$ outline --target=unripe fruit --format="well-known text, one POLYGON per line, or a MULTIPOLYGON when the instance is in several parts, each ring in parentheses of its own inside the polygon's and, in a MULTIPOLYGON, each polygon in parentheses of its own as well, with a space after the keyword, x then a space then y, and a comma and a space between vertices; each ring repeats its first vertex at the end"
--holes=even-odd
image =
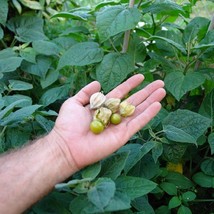
POLYGON ((101 122, 97 120, 93 120, 90 124, 90 129, 94 134, 98 134, 102 132, 104 130, 104 126, 101 122))
POLYGON ((116 113, 113 113, 111 116, 110 121, 112 124, 117 125, 120 123, 121 123, 122 118, 121 118, 120 114, 116 113))

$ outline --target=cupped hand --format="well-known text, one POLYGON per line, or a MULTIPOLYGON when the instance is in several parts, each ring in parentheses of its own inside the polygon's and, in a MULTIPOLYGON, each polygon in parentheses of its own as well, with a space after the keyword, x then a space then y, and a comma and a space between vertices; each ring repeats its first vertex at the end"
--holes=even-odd
MULTIPOLYGON (((158 113, 161 108, 160 101, 165 97, 164 83, 160 79, 151 83, 141 90, 130 96, 127 100, 137 108, 132 116, 123 119, 119 125, 110 125, 101 133, 97 135, 92 133, 89 127, 92 120, 92 112, 89 108, 89 100, 91 95, 96 92, 100 91, 101 87, 99 83, 95 81, 87 85, 74 96, 65 101, 62 106, 51 135, 56 139, 58 144, 69 162, 73 162, 78 170, 88 165, 96 162, 114 152, 126 143, 130 138, 133 135, 143 127, 158 113)), ((133 76, 107 94, 107 97, 112 97, 121 99, 144 80, 144 76, 139 74, 133 76)))

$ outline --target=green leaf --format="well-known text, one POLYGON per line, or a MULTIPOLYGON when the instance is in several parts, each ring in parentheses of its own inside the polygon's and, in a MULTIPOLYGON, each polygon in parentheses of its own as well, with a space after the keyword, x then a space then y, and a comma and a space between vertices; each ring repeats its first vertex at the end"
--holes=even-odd
POLYGON ((170 195, 177 195, 177 188, 175 184, 173 183, 166 182, 162 182, 160 185, 161 189, 163 189, 163 191, 170 195))
POLYGON ((24 103, 26 103, 26 99, 21 99, 17 100, 8 105, 6 108, 1 111, 0 112, 0 119, 4 118, 5 117, 11 113, 14 108, 14 107, 22 105, 24 103))
POLYGON ((4 32, 1 27, 0 25, 0 38, 1 40, 4 36, 4 32))
POLYGON ((210 133, 212 134, 209 134, 208 138, 208 142, 210 146, 211 151, 211 155, 213 155, 214 153, 214 133, 210 133))
POLYGON ((196 194, 195 193, 191 191, 188 191, 182 194, 182 200, 186 202, 192 201, 196 198, 196 194))
POLYGON ((177 214, 192 214, 191 210, 187 207, 183 205, 181 205, 178 210, 177 214))
POLYGON ((181 6, 177 4, 173 1, 169 0, 156 0, 152 5, 144 9, 143 10, 144 13, 150 13, 148 12, 155 14, 160 14, 164 15, 177 16, 179 14, 184 14, 184 12, 185 12, 181 6))
POLYGON ((21 68, 22 70, 31 74, 33 74, 43 78, 45 78, 49 68, 50 68, 51 64, 52 63, 50 58, 46 56, 38 55, 40 56, 37 56, 36 60, 36 64, 25 61, 22 63, 21 68))
POLYGON ((58 69, 64 68, 62 67, 70 65, 73 66, 83 66, 99 62, 102 60, 103 56, 103 52, 98 43, 92 42, 83 42, 74 45, 65 52, 59 60, 58 69))
POLYGON ((69 188, 73 188, 80 184, 85 183, 87 183, 91 181, 91 179, 89 178, 85 178, 83 179, 77 179, 71 180, 66 183, 59 183, 55 185, 55 188, 58 190, 68 190, 69 188))
POLYGON ((162 205, 164 206, 157 207, 159 208, 155 210, 155 214, 171 214, 171 212, 168 207, 169 206, 162 205))
POLYGON ((127 76, 130 73, 134 70, 134 66, 128 54, 112 53, 108 53, 110 54, 105 55, 101 63, 97 66, 96 73, 97 79, 101 84, 103 88, 104 92, 107 92, 114 88, 124 80, 127 76))
POLYGON ((193 187, 193 183, 186 177, 183 175, 179 173, 173 172, 169 172, 165 178, 166 182, 172 183, 176 185, 179 189, 188 189, 192 187, 193 187))
POLYGON ((15 95, 6 96, 2 97, 2 101, 3 99, 4 101, 5 106, 9 106, 10 105, 14 102, 18 101, 19 103, 19 100, 23 100, 23 99, 25 100, 20 103, 16 104, 16 107, 21 108, 23 107, 32 105, 32 101, 31 97, 25 96, 26 95, 17 94, 13 94, 15 95))
POLYGON ((207 48, 214 46, 214 31, 208 31, 204 38, 201 40, 199 44, 194 47, 194 48, 198 49, 198 48, 202 49, 207 48))
POLYGON ((152 150, 152 156, 154 160, 155 163, 157 163, 159 157, 162 155, 163 151, 163 147, 162 143, 159 142, 155 142, 155 145, 153 149, 152 150))
POLYGON ((84 14, 79 14, 75 12, 60 12, 58 13, 53 15, 51 18, 63 17, 64 18, 70 19, 83 21, 87 21, 87 16, 89 16, 85 14, 83 15, 84 14))
POLYGON ((175 48, 179 50, 184 54, 186 54, 186 50, 184 46, 170 39, 164 37, 158 36, 152 36, 148 39, 151 40, 161 40, 166 42, 175 47, 175 48))
POLYGON ((1 57, 0 62, 0 74, 6 72, 10 72, 14 71, 20 66, 23 59, 20 57, 16 57, 12 56, 7 58, 2 59, 1 57))
POLYGON ((36 53, 34 49, 30 47, 25 48, 20 50, 20 56, 25 60, 32 63, 36 63, 36 53))
POLYGON ((197 113, 187 110, 178 109, 177 111, 173 112, 170 113, 163 121, 163 126, 172 126, 180 130, 193 137, 193 135, 195 139, 198 139, 207 129, 210 126, 211 120, 197 113))
MULTIPOLYGON (((166 30, 161 30, 156 33, 156 37, 157 36, 168 39, 170 40, 170 44, 168 41, 163 41, 163 39, 156 39, 156 45, 158 48, 159 49, 164 50, 160 52, 166 51, 165 52, 165 54, 168 56, 175 56, 176 50, 172 44, 171 41, 173 41, 178 44, 179 44, 184 48, 185 47, 182 40, 182 35, 180 31, 166 30)), ((180 45, 179 48, 176 49, 180 50, 180 45)), ((183 49, 181 50, 184 51, 183 49)))
POLYGON ((144 156, 144 152, 141 150, 142 146, 141 144, 126 144, 126 145, 120 148, 118 152, 118 153, 123 152, 128 152, 129 154, 126 161, 124 169, 125 173, 129 172, 130 169, 144 156))
POLYGON ((185 75, 181 72, 175 71, 166 75, 164 82, 165 82, 166 89, 179 101, 182 97, 185 94, 189 91, 190 91, 196 88, 204 83, 205 79, 204 75, 200 74, 202 73, 193 72, 189 72, 185 75))
POLYGON ((172 209, 181 205, 181 199, 180 201, 179 197, 175 196, 171 198, 168 205, 169 209, 172 209))
POLYGON ((7 125, 8 127, 9 125, 14 126, 21 122, 22 122, 27 119, 37 110, 42 106, 40 105, 30 105, 32 106, 27 106, 20 109, 16 111, 9 114, 9 116, 5 117, 2 121, 1 125, 3 126, 7 125))
POLYGON ((181 129, 178 128, 171 125, 165 125, 167 126, 163 126, 163 130, 166 135, 166 137, 170 140, 177 142, 190 143, 196 144, 197 138, 194 137, 196 136, 193 136, 187 133, 181 129))
POLYGON ((40 54, 48 56, 54 55, 58 55, 59 54, 59 50, 58 46, 54 43, 50 41, 39 40, 32 42, 32 45, 35 51, 40 54))
POLYGON ((214 158, 207 158, 209 159, 205 159, 201 164, 201 169, 203 173, 207 175, 214 176, 214 158))
POLYGON ((99 162, 96 163, 87 167, 81 171, 82 177, 85 178, 89 178, 93 179, 96 178, 99 173, 100 173, 101 169, 101 163, 99 162))
POLYGON ((207 188, 214 188, 214 176, 210 176, 203 173, 204 172, 199 172, 195 174, 194 174, 192 178, 195 183, 202 187, 207 188))
POLYGON ((172 143, 167 142, 170 144, 166 144, 168 143, 163 144, 164 148, 163 155, 164 159, 168 161, 169 162, 175 163, 179 163, 182 159, 186 151, 187 147, 187 145, 185 144, 172 142, 172 143))
POLYGON ((124 176, 120 176, 122 177, 118 177, 116 181, 116 186, 117 190, 127 194, 131 199, 132 199, 145 195, 153 190, 157 185, 157 184, 149 180, 142 178, 138 177, 124 176))
POLYGON ((124 168, 128 155, 127 151, 122 153, 114 154, 109 157, 105 159, 101 162, 101 171, 99 176, 112 178, 113 180, 117 178, 121 173, 124 168))
POLYGON ((16 37, 19 41, 24 42, 31 42, 33 41, 46 39, 48 38, 44 35, 43 28, 43 19, 35 16, 17 16, 19 17, 14 17, 9 20, 7 26, 10 30, 16 34, 16 37))
POLYGON ((105 208, 109 203, 111 199, 114 195, 116 189, 114 181, 108 178, 99 178, 93 185, 93 187, 91 187, 87 194, 88 198, 88 200, 94 204, 97 207, 101 210, 104 210, 104 206, 105 208))
POLYGON ((54 70, 49 70, 46 75, 44 79, 43 77, 40 81, 40 83, 43 89, 49 86, 53 83, 58 80, 59 76, 59 71, 57 70, 52 69, 54 70))
POLYGON ((46 132, 47 133, 48 133, 52 130, 54 126, 54 122, 50 120, 49 120, 41 115, 40 114, 36 114, 35 119, 38 123, 46 132))
POLYGON ((9 6, 8 8, 8 1, 6 0, 0 0, 0 6, 1 4, 0 11, 0 25, 1 23, 4 27, 5 26, 7 19, 9 6))
POLYGON ((214 107, 213 109, 214 103, 214 88, 211 92, 206 95, 200 107, 199 112, 201 114, 204 116, 209 118, 212 119, 212 123, 214 126, 214 107))
POLYGON ((131 208, 131 204, 130 206, 131 201, 129 197, 125 194, 121 193, 120 191, 116 191, 113 197, 109 202, 109 204, 104 208, 105 212, 112 212, 116 211, 125 210, 131 208))
POLYGON ((210 21, 209 19, 202 17, 195 17, 190 21, 184 30, 183 39, 185 43, 189 43, 191 41, 195 39, 197 39, 197 41, 199 41, 206 35, 207 31, 210 21))
POLYGON ((23 81, 17 80, 9 80, 10 85, 9 86, 10 89, 14 91, 21 91, 28 90, 33 88, 33 85, 29 83, 23 81))
POLYGON ((98 12, 96 19, 96 24, 101 42, 102 42, 119 33, 135 28, 141 17, 141 14, 137 8, 127 8, 124 6, 120 5, 116 5, 116 6, 107 7, 98 12))
POLYGON ((48 214, 52 213, 57 214, 57 213, 64 214, 70 214, 69 209, 69 204, 73 197, 68 193, 67 192, 65 193, 53 191, 50 193, 41 200, 34 205, 29 212, 29 214, 35 213, 40 214, 48 214))
POLYGON ((81 195, 76 197, 71 201, 69 208, 70 212, 73 213, 84 214, 91 213, 89 214, 95 213, 93 214, 100 213, 101 211, 103 210, 101 210, 96 206, 88 200, 88 199, 85 195, 81 195))
POLYGON ((19 0, 23 5, 31 9, 36 10, 43 10, 43 7, 40 2, 29 0, 19 0))
POLYGON ((66 98, 64 97, 68 96, 69 89, 68 85, 65 85, 63 86, 52 88, 46 91, 42 96, 39 101, 42 105, 47 106, 59 99, 66 98))
POLYGON ((141 197, 139 197, 133 200, 132 201, 132 206, 138 211, 140 212, 138 214, 142 213, 143 214, 149 213, 150 214, 155 214, 153 207, 150 205, 147 195, 141 197))

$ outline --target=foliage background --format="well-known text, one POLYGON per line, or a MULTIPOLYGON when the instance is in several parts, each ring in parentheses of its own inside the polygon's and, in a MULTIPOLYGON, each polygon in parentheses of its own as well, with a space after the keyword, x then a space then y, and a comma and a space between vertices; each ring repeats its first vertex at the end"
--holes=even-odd
POLYGON ((162 110, 154 120, 129 140, 127 144, 114 154, 103 160, 78 172, 64 183, 56 185, 55 190, 42 200, 29 209, 26 213, 122 213, 160 213, 207 213, 214 213, 214 160, 213 156, 214 150, 213 118, 214 112, 214 22, 213 15, 214 3, 210 1, 173 1, 167 0, 145 1, 137 1, 134 8, 130 8, 128 0, 114 1, 90 1, 42 0, 38 1, 22 0, 0 1, 0 81, 0 152, 4 152, 10 149, 18 148, 30 140, 49 132, 53 126, 58 111, 63 101, 74 94, 85 85, 95 79, 101 82, 103 92, 107 92, 135 73, 143 73, 147 79, 138 89, 157 79, 165 80, 167 95, 164 101, 162 110), (128 34, 128 40, 123 37, 128 34))

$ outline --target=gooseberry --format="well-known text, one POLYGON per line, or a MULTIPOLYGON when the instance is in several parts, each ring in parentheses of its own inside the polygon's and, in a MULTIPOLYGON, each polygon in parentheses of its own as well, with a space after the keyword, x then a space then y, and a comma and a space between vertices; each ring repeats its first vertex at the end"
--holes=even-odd
POLYGON ((117 125, 121 122, 122 118, 121 120, 121 115, 117 113, 113 113, 111 116, 110 121, 112 124, 117 125))
POLYGON ((93 120, 90 124, 90 129, 94 134, 98 134, 102 132, 104 130, 104 126, 101 122, 97 120, 93 120))

